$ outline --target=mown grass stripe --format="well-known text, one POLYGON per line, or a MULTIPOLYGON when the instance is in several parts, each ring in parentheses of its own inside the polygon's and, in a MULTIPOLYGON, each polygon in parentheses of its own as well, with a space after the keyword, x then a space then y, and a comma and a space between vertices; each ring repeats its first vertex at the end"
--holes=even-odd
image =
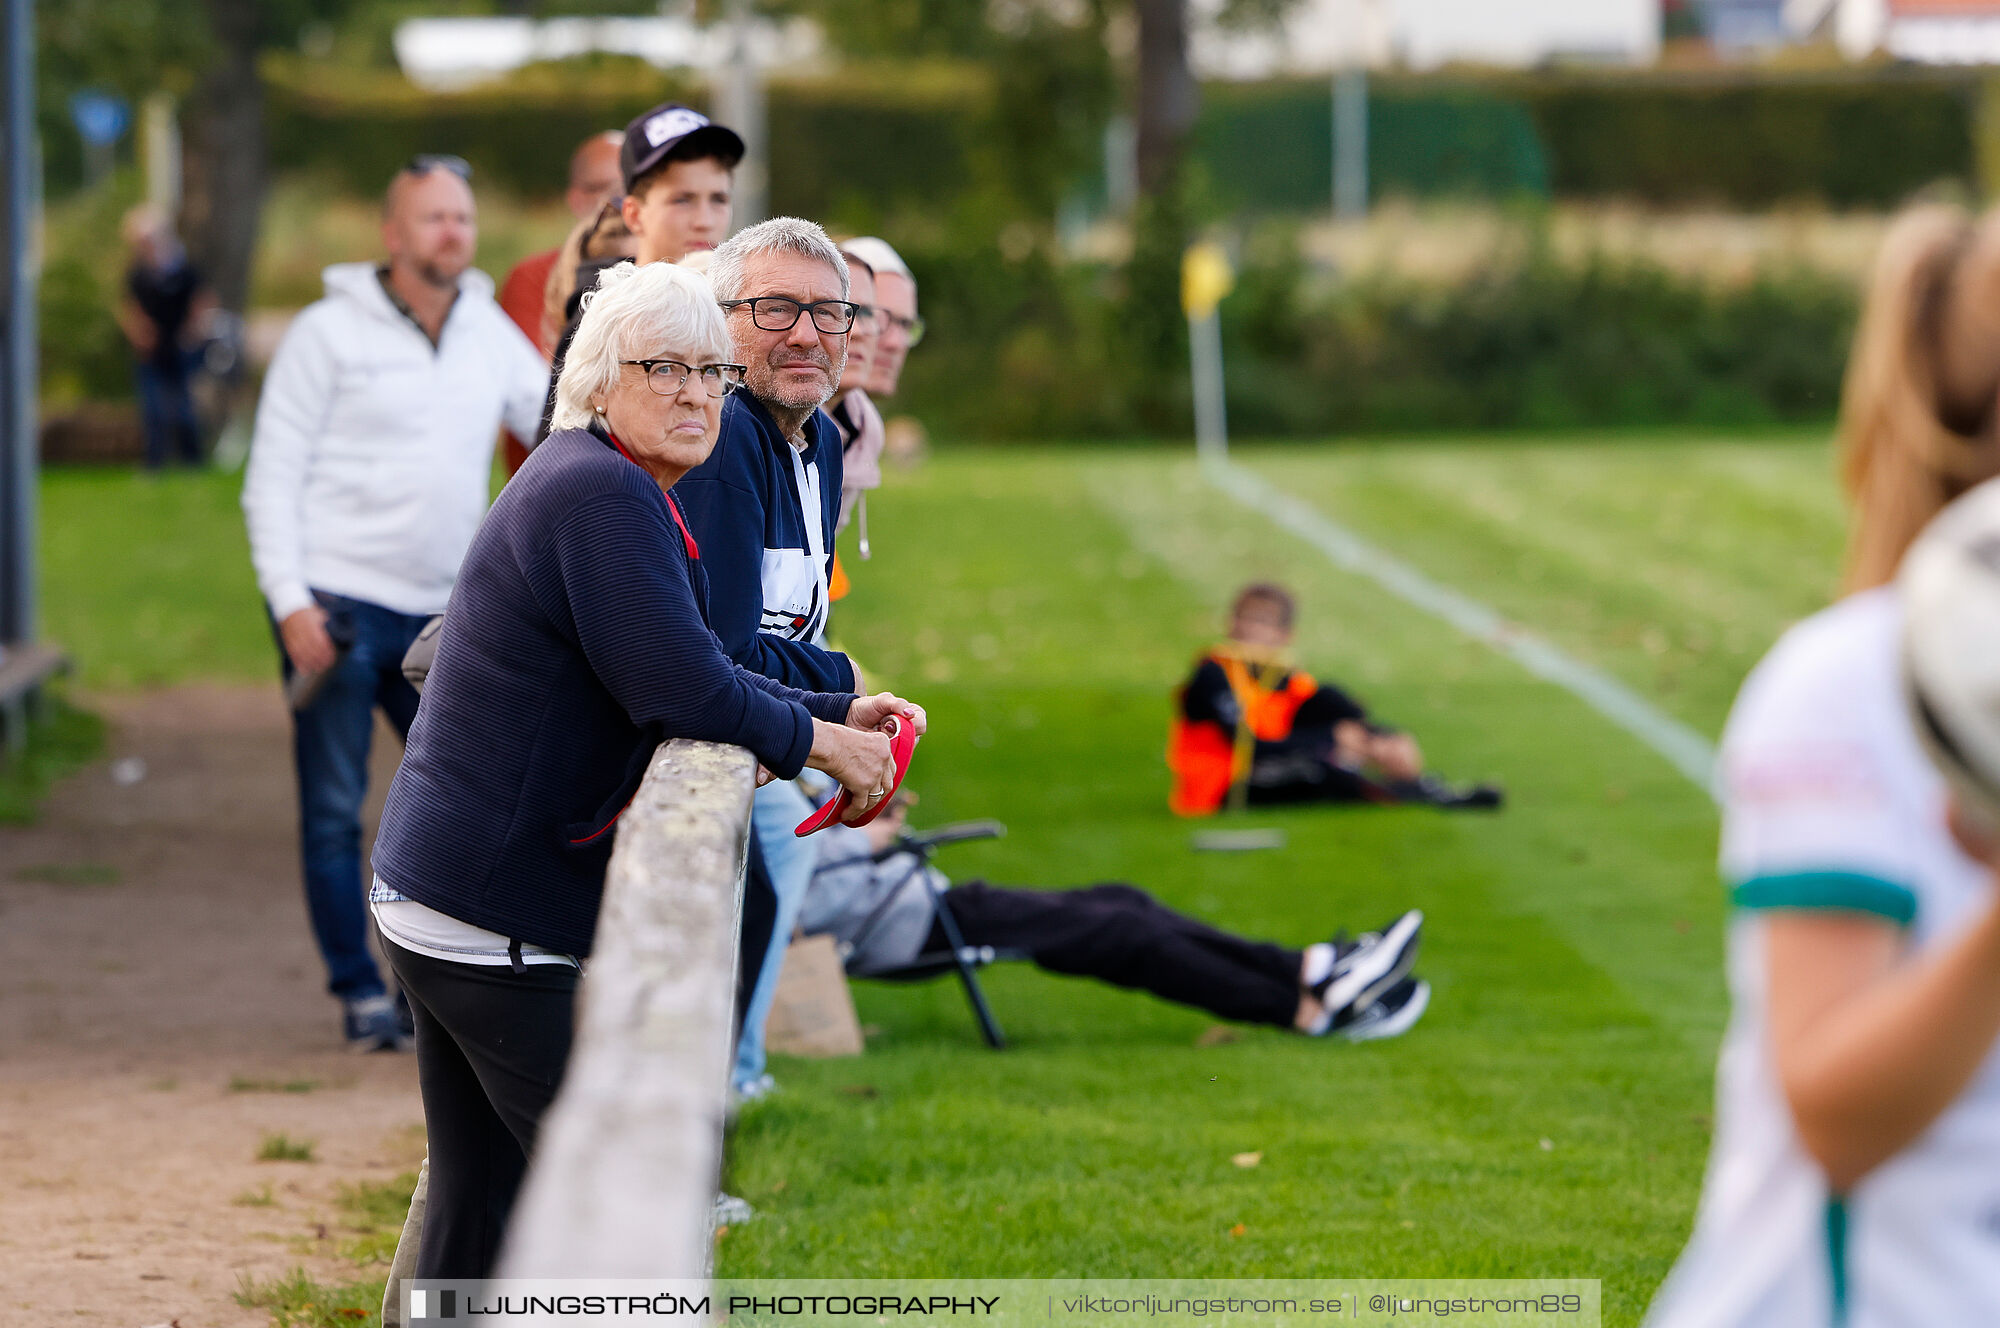
POLYGON ((1338 566, 1372 580, 1388 592, 1517 661, 1534 676, 1566 689, 1649 747, 1704 792, 1712 791, 1715 757, 1714 745, 1610 676, 1574 658, 1484 604, 1438 582, 1361 537, 1308 504, 1278 490, 1253 473, 1226 461, 1203 464, 1204 474, 1215 487, 1321 551, 1338 566))

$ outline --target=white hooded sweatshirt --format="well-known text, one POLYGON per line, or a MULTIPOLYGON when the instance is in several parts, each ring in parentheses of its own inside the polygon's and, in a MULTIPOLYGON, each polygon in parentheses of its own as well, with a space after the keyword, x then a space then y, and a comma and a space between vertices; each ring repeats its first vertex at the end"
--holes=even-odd
POLYGON ((503 422, 518 437, 535 437, 549 373, 539 354, 495 302, 490 278, 475 269, 465 272, 435 348, 418 325, 391 302, 372 263, 337 264, 324 270, 326 296, 300 313, 283 337, 262 388, 242 500, 259 587, 277 620, 312 605, 314 588, 414 615, 442 612, 464 555, 487 507, 497 430, 503 422))

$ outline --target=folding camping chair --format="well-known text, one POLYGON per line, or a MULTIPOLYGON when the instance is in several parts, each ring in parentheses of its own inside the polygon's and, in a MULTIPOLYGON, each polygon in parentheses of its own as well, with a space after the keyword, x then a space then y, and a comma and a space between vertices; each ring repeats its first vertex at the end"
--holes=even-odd
MULTIPOLYGON (((1006 1039, 980 987, 976 969, 994 962, 1028 958, 1024 951, 966 944, 945 896, 925 869, 937 849, 947 844, 1005 836, 1005 825, 992 819, 949 824, 923 832, 906 832, 872 857, 878 863, 904 853, 912 856, 911 873, 917 875, 928 891, 939 927, 944 933, 948 948, 920 954, 904 967, 867 974, 870 979, 897 982, 925 981, 955 970, 987 1043, 994 1049, 1005 1049, 1006 1039)), ((898 880, 856 932, 857 945, 877 924, 887 905, 899 892, 907 876, 898 880)))

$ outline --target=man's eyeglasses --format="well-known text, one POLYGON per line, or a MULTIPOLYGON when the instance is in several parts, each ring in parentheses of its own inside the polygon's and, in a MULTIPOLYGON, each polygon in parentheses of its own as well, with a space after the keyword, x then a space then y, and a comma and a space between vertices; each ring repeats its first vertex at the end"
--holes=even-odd
POLYGON ((723 309, 731 309, 746 305, 750 309, 754 326, 767 331, 788 331, 794 327, 802 314, 809 311, 815 328, 822 333, 843 334, 850 331, 861 306, 845 300, 828 300, 806 303, 786 297, 766 296, 720 302, 723 309))
POLYGON ((906 334, 908 346, 913 348, 923 339, 927 326, 921 317, 905 317, 891 313, 886 310, 877 310, 878 316, 886 324, 893 324, 901 329, 906 334))
POLYGON ((655 394, 670 397, 677 395, 691 377, 698 375, 706 394, 711 397, 724 397, 743 385, 747 371, 746 366, 726 363, 712 364, 696 367, 670 359, 647 359, 643 360, 620 360, 620 364, 641 367, 645 373, 647 384, 655 394))
POLYGON ((450 154, 416 154, 402 168, 403 172, 421 177, 437 169, 446 170, 469 183, 472 177, 472 167, 463 157, 450 154))

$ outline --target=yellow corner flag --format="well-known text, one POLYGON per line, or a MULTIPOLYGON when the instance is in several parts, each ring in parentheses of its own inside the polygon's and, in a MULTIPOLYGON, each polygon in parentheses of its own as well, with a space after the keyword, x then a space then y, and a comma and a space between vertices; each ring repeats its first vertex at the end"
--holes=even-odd
POLYGON ((1234 275, 1228 259, 1221 247, 1209 242, 1199 242, 1189 247, 1184 254, 1182 274, 1182 296, 1185 313, 1190 320, 1204 318, 1214 313, 1221 299, 1227 296, 1233 288, 1234 275))

